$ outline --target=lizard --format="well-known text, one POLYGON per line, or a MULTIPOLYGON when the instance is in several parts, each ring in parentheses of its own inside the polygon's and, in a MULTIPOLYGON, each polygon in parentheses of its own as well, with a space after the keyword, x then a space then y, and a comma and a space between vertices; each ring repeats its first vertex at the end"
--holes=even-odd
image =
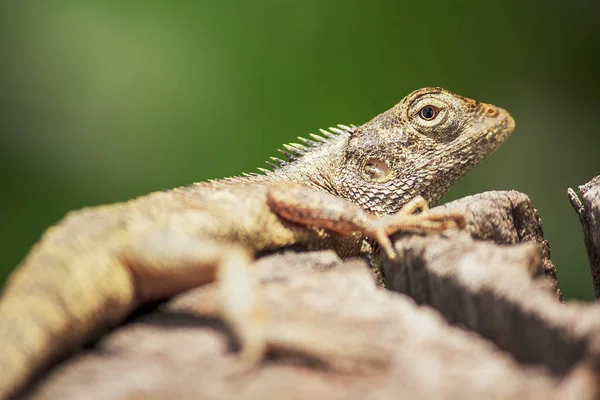
POLYGON ((45 232, 8 279, 0 299, 0 398, 7 398, 23 389, 32 379, 91 338, 118 325, 143 304, 168 298, 197 286, 217 281, 221 292, 221 315, 240 344, 239 359, 254 362, 262 360, 269 348, 268 311, 261 307, 260 294, 246 271, 261 252, 300 245, 308 249, 334 249, 342 259, 359 255, 364 239, 378 243, 385 257, 396 257, 389 236, 398 231, 425 233, 463 227, 462 214, 437 214, 427 211, 471 168, 493 152, 512 134, 516 122, 503 108, 466 98, 441 88, 432 87, 415 90, 390 109, 360 126, 339 125, 298 143, 285 144, 284 159, 272 157, 271 169, 233 177, 206 181, 143 196, 124 202, 72 211, 45 232))

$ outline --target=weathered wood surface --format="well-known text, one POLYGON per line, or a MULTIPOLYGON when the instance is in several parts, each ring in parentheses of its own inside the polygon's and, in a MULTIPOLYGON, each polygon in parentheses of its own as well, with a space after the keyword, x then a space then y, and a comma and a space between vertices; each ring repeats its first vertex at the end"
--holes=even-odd
POLYGON ((578 187, 582 199, 580 200, 574 190, 569 188, 568 193, 571 203, 578 215, 583 229, 584 241, 589 259, 595 294, 596 299, 600 299, 600 177, 599 175, 586 184, 578 187))
POLYGON ((450 208, 462 210, 468 220, 467 231, 425 236, 400 234, 393 238, 400 260, 383 262, 383 272, 391 291, 376 288, 367 265, 358 259, 341 262, 332 252, 276 254, 262 258, 251 269, 260 280, 274 328, 291 333, 280 343, 275 343, 267 360, 253 369, 242 368, 236 355, 236 344, 217 316, 217 288, 213 284, 178 296, 150 313, 129 322, 43 376, 26 395, 34 399, 347 399, 447 398, 452 399, 591 399, 600 397, 598 383, 600 368, 600 304, 562 303, 540 220, 526 195, 514 191, 489 193, 468 197, 437 208, 441 213, 450 208), (317 347, 324 356, 336 352, 337 365, 325 365, 304 355, 304 349, 317 347))
POLYGON ((541 228, 526 196, 517 192, 490 192, 478 196, 462 199, 449 206, 467 211, 469 233, 457 232, 443 236, 406 236, 397 238, 395 245, 400 257, 398 263, 384 263, 384 272, 390 288, 413 297, 417 303, 431 306, 440 312, 450 323, 464 327, 490 340, 521 363, 531 365, 545 365, 555 376, 563 376, 577 366, 598 358, 597 338, 600 333, 600 309, 598 305, 564 304, 558 301, 554 283, 554 271, 547 259, 547 245, 541 236, 541 228), (486 238, 493 238, 497 243, 479 241, 482 232, 486 238), (480 199, 486 207, 472 207, 473 203, 480 205, 480 199), (477 229, 486 226, 484 232, 477 229), (497 244, 514 244, 509 246, 497 244))

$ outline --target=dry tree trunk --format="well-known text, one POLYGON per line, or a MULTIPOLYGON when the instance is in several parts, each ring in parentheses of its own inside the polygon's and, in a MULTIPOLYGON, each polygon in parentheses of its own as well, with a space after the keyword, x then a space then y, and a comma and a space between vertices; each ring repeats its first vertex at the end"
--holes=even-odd
MULTIPOLYGON (((470 196, 434 209, 442 213, 450 209, 463 211, 468 222, 466 231, 426 236, 399 234, 392 239, 400 257, 396 262, 384 261, 381 268, 390 290, 377 288, 365 262, 358 259, 341 262, 333 252, 286 252, 261 258, 254 266, 275 325, 296 330, 299 353, 290 352, 289 342, 275 347, 266 362, 249 370, 241 370, 230 333, 217 317, 217 287, 207 286, 184 294, 131 321, 41 378, 26 395, 34 399, 224 399, 355 399, 440 398, 463 399, 526 399, 599 398, 600 346, 600 304, 563 303, 537 212, 526 195, 511 190, 470 196), (303 347, 316 337, 301 336, 303 332, 317 332, 327 342, 343 346, 348 365, 335 369, 301 355, 303 347)), ((583 223, 596 280, 599 276, 598 181, 584 191, 584 204, 577 207, 583 223)))

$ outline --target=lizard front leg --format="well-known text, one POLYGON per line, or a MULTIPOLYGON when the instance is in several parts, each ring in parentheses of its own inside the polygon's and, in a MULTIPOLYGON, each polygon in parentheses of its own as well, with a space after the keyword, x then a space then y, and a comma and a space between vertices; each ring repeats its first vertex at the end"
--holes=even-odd
POLYGON ((377 241, 390 259, 396 259, 396 254, 388 236, 400 231, 418 233, 425 233, 442 232, 449 229, 465 227, 465 221, 463 216, 455 213, 445 214, 434 214, 429 212, 427 203, 424 198, 417 196, 409 202, 398 212, 394 214, 379 216, 372 215, 348 200, 327 193, 321 192, 300 184, 285 183, 271 186, 267 194, 267 205, 278 215, 288 220, 305 225, 313 226, 344 235, 357 232, 377 241))

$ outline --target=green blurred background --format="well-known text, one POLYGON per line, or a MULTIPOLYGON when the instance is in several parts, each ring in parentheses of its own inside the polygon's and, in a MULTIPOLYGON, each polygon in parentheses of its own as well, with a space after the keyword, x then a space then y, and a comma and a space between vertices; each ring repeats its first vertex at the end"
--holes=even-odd
POLYGON ((336 123, 360 124, 393 105, 409 92, 422 86, 438 86, 509 109, 518 123, 514 136, 492 157, 474 170, 447 196, 446 200, 487 190, 512 188, 527 193, 540 212, 566 297, 592 299, 591 280, 578 220, 568 203, 566 189, 586 182, 600 172, 598 155, 600 92, 598 57, 600 53, 599 1, 546 2, 418 1, 182 1, 3 1, 0 7, 0 39, 2 48, 0 68, 0 191, 0 247, 3 256, 0 281, 15 267, 44 230, 74 208, 123 200, 155 190, 256 170, 283 143, 336 123))

